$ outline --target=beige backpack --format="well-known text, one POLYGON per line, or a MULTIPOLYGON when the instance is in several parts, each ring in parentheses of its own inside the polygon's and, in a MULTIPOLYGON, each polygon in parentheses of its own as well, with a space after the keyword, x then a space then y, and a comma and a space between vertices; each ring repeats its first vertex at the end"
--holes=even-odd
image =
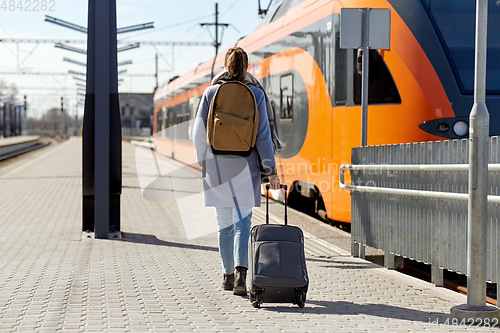
POLYGON ((211 102, 207 120, 207 140, 214 154, 229 154, 233 155, 246 156, 250 155, 255 144, 257 134, 259 119, 257 104, 255 97, 251 89, 245 84, 239 81, 232 80, 223 82, 218 88, 211 102))

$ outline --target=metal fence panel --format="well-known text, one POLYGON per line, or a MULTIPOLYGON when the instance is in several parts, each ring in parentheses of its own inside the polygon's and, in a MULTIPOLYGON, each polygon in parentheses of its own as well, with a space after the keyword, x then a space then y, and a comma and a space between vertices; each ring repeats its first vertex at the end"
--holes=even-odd
MULTIPOLYGON (((466 201, 449 200, 376 193, 367 193, 352 191, 352 221, 351 232, 353 241, 359 243, 382 249, 391 253, 460 273, 465 275, 467 268, 466 242, 467 233, 468 207, 466 201)), ((468 140, 455 140, 353 148, 352 153, 352 165, 411 164, 467 164, 469 155, 468 140)), ((351 171, 351 184, 360 185, 393 188, 462 193, 468 194, 468 171, 392 171, 383 169, 374 171, 351 171)), ((497 262, 500 258, 500 229, 499 224, 500 208, 498 204, 489 204, 487 251, 487 279, 495 284, 499 280, 500 268, 497 262)), ((489 176, 489 195, 500 195, 500 172, 490 171, 489 176)), ((490 143, 490 163, 500 163, 500 140, 496 137, 492 137, 490 143)))

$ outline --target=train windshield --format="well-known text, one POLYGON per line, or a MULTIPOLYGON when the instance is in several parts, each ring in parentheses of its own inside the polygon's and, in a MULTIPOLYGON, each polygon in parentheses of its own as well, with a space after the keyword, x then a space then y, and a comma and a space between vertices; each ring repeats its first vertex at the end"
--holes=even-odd
MULTIPOLYGON (((442 43, 453 68, 456 77, 459 83, 462 93, 467 94, 473 94, 474 84, 475 44, 475 29, 476 1, 466 0, 422 0, 423 3, 427 10, 442 43)), ((487 82, 486 86, 488 94, 500 94, 500 35, 499 31, 500 13, 500 1, 494 0, 488 0, 488 38, 487 67, 487 82)))

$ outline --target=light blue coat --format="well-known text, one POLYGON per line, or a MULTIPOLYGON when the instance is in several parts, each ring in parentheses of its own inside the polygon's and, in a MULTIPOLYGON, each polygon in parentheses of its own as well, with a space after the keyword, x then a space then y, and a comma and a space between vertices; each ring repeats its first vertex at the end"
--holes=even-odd
POLYGON ((247 207, 260 206, 261 188, 261 181, 258 154, 260 154, 264 168, 275 168, 275 162, 267 113, 264 94, 262 90, 252 85, 248 85, 253 92, 257 102, 259 114, 259 121, 255 147, 250 155, 246 157, 231 155, 213 155, 207 142, 206 128, 208 113, 211 101, 219 85, 218 83, 207 88, 202 96, 193 128, 193 140, 197 161, 201 166, 205 160, 206 175, 203 179, 203 197, 205 206, 226 207, 242 206, 247 207))

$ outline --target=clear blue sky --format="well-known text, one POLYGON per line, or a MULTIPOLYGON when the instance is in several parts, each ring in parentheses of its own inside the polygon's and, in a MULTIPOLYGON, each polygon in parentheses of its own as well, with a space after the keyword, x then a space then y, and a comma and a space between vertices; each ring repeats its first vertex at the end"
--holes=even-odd
MULTIPOLYGON (((165 41, 213 41, 214 30, 200 27, 199 23, 214 21, 215 3, 219 5, 219 22, 232 24, 224 31, 221 49, 228 47, 241 37, 250 34, 261 20, 257 12, 259 0, 176 0, 117 0, 117 15, 118 27, 127 26, 154 21, 154 29, 119 35, 119 39, 165 41)), ((0 8, 0 38, 75 39, 85 39, 86 35, 45 21, 45 14, 83 26, 87 27, 87 12, 88 0, 56 0, 48 1, 45 10, 34 11, 33 3, 30 11, 26 11, 27 0, 6 1, 6 8, 0 8), (9 7, 9 3, 15 3, 16 7, 9 7), (18 8, 20 1, 24 8, 18 8)), ((159 77, 160 85, 174 75, 182 75, 214 55, 214 47, 177 47, 173 50, 170 46, 155 47, 151 46, 141 46, 141 48, 119 53, 118 61, 132 60, 134 64, 121 67, 128 70, 127 74, 140 73, 155 73, 155 53, 159 54, 159 77)), ((71 70, 84 72, 86 68, 62 61, 65 56, 85 63, 85 55, 55 48, 53 44, 22 44, 0 43, 0 72, 14 72, 20 70, 39 72, 67 72, 71 70)), ((69 102, 71 115, 76 113, 76 82, 71 75, 61 76, 8 75, 0 73, 0 79, 9 84, 15 84, 19 90, 19 98, 27 94, 32 113, 39 116, 52 107, 58 107, 61 95, 69 102)), ((119 88, 120 92, 151 92, 155 86, 154 77, 140 77, 124 76, 119 88)), ((261 0, 262 6, 267 6, 270 0, 261 0)), ((84 110, 80 107, 77 113, 82 114, 84 110)), ((75 47, 85 48, 85 45, 75 45, 75 47)))

